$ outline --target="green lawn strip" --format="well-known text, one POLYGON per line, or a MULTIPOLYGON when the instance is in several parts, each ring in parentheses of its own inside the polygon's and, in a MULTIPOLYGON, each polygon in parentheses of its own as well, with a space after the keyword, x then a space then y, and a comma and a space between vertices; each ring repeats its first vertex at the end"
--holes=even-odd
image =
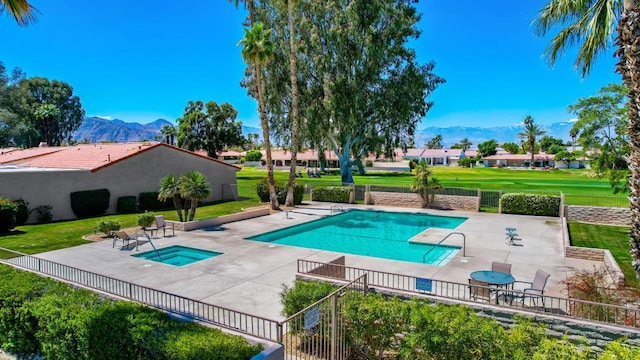
POLYGON ((629 252, 629 228, 627 227, 590 224, 570 221, 568 223, 571 241, 572 246, 607 249, 610 251, 623 272, 628 286, 640 288, 640 282, 636 276, 633 266, 631 264, 632 258, 629 252))

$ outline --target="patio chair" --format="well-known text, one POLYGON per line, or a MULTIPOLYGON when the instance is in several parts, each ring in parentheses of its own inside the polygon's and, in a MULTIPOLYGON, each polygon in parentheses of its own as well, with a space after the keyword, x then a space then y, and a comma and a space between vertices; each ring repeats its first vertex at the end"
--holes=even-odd
POLYGON ((170 236, 175 236, 175 232, 174 225, 173 223, 169 223, 164 220, 164 216, 162 215, 156 215, 155 217, 157 229, 162 229, 163 231, 163 237, 166 237, 166 231, 167 229, 171 229, 172 235, 170 236))
POLYGON ((491 294, 493 293, 489 287, 488 283, 469 278, 469 288, 472 300, 476 300, 480 298, 484 300, 491 301, 491 294))
POLYGON ((112 248, 114 248, 116 243, 118 240, 122 241, 122 247, 128 247, 131 241, 135 241, 136 245, 136 249, 138 245, 138 238, 137 233, 131 234, 131 235, 127 233, 124 231, 113 231, 112 234, 113 239, 112 248))
POLYGON ((496 262, 492 262, 492 265, 491 270, 494 271, 509 274, 511 274, 511 269, 512 265, 508 263, 496 262))
POLYGON ((514 298, 520 299, 524 307, 524 302, 525 298, 529 298, 533 302, 534 306, 537 306, 537 299, 541 299, 543 307, 544 305, 544 301, 543 297, 547 281, 550 275, 542 270, 538 269, 536 273, 532 282, 520 281, 515 281, 514 285, 516 284, 527 284, 530 286, 519 289, 515 286, 514 286, 514 290, 520 290, 521 293, 511 295, 511 304, 514 298))

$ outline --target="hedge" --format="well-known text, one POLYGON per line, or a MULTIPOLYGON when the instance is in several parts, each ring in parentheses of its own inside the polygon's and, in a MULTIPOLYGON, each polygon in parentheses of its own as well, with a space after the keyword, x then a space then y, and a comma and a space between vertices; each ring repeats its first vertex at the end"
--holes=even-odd
POLYGON ((80 218, 94 216, 104 214, 109 207, 110 191, 106 189, 100 189, 72 192, 70 195, 72 209, 75 215, 80 218))
POLYGON ((137 212, 137 200, 136 196, 121 196, 123 197, 118 197, 117 202, 117 206, 116 211, 120 214, 129 214, 137 212))
POLYGON ((158 192, 141 192, 139 195, 139 203, 141 211, 151 211, 168 209, 173 207, 173 202, 172 198, 167 199, 166 201, 162 201, 158 200, 158 192))
POLYGON ((173 319, 163 312, 132 302, 110 300, 88 290, 75 288, 59 282, 30 273, 17 270, 5 265, 0 265, 0 319, 0 345, 2 349, 26 356, 41 355, 48 360, 63 359, 240 359, 248 359, 261 351, 261 345, 251 345, 242 337, 226 334, 219 330, 173 319))
POLYGON ((550 216, 558 217, 560 209, 560 196, 530 194, 514 193, 510 193, 502 196, 502 212, 509 214, 522 214, 527 215, 550 216))
MULTIPOLYGON (((258 196, 262 202, 268 202, 270 197, 269 192, 268 179, 265 177, 258 180, 256 186, 256 192, 258 196)), ((287 183, 282 181, 276 181, 274 185, 278 200, 279 204, 284 204, 286 199, 287 191, 287 183)), ((304 194, 304 186, 298 183, 294 183, 294 205, 298 205, 302 203, 303 198, 304 194)))
POLYGON ((315 201, 323 201, 341 203, 350 203, 350 195, 353 190, 351 187, 331 186, 327 186, 325 187, 317 187, 313 189, 313 194, 312 199, 315 201))

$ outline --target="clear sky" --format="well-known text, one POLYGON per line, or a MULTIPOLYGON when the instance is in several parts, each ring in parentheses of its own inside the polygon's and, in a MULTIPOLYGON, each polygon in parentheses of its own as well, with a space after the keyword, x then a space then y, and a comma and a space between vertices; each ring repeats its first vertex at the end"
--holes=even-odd
MULTIPOLYGON (((21 28, 8 16, 0 16, 0 59, 8 69, 18 66, 30 76, 41 76, 68 82, 80 98, 87 115, 117 118, 129 122, 147 123, 162 118, 175 122, 189 100, 229 102, 239 111, 238 119, 248 126, 259 126, 256 103, 239 84, 245 69, 238 44, 244 33, 241 23, 246 14, 225 0, 196 0, 180 2, 141 0, 118 0, 102 1, 70 0, 60 1, 30 0, 40 12, 38 23, 21 28)), ((436 103, 420 126, 479 126, 486 127, 518 124, 528 115, 543 124, 569 120, 573 117, 565 108, 579 98, 593 95, 602 87, 612 82, 620 82, 620 76, 614 73, 615 60, 611 51, 600 56, 589 76, 583 80, 573 67, 574 51, 569 52, 552 69, 541 55, 549 40, 536 37, 530 24, 545 0, 458 0, 423 0, 417 5, 423 17, 419 25, 423 35, 412 43, 421 62, 436 61, 434 72, 447 79, 429 99, 436 103)))

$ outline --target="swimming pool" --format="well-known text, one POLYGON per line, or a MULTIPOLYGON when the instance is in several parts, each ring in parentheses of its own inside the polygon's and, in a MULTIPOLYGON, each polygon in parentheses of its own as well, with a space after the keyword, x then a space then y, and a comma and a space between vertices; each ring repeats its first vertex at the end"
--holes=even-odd
POLYGON ((424 254, 429 251, 425 264, 442 265, 455 255, 461 247, 410 242, 411 238, 429 228, 435 228, 454 229, 468 218, 462 217, 440 216, 418 213, 352 210, 347 212, 279 230, 270 232, 247 238, 251 240, 291 246, 295 246, 389 259, 422 263, 424 254))
POLYGON ((182 266, 217 256, 223 253, 211 251, 186 247, 178 245, 174 245, 156 250, 153 250, 138 254, 132 256, 149 260, 163 263, 175 266, 182 266))

